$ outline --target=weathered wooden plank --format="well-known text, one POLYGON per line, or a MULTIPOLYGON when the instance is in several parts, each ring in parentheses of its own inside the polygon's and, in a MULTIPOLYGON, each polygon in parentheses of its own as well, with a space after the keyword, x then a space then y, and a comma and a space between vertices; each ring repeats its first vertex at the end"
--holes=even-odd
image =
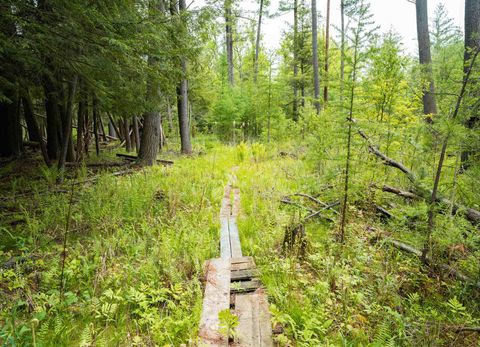
POLYGON ((231 261, 232 266, 235 266, 236 264, 251 263, 254 265, 254 262, 253 257, 249 256, 241 256, 243 257, 232 258, 231 261))
POLYGON ((200 346, 212 346, 210 347, 228 346, 228 339, 219 332, 220 325, 219 316, 220 311, 230 308, 230 261, 222 258, 216 258, 207 262, 206 283, 199 332, 200 346))
POLYGON ((248 268, 248 269, 237 270, 231 269, 231 281, 238 281, 249 280, 253 278, 258 276, 259 273, 257 269, 248 268))
POLYGON ((259 346, 271 347, 273 346, 272 329, 271 318, 269 310, 268 302, 266 292, 262 289, 260 289, 256 292, 258 300, 259 324, 260 338, 260 342, 259 346))
POLYGON ((231 282, 231 292, 234 293, 244 293, 256 291, 261 285, 261 283, 258 279, 254 278, 253 279, 245 281, 239 281, 231 282))
POLYGON ((230 259, 232 255, 230 242, 229 225, 228 217, 225 217, 220 219, 220 250, 221 258, 224 259, 230 259))
POLYGON ((234 194, 233 201, 232 211, 231 215, 236 217, 239 213, 240 209, 240 191, 238 188, 234 188, 236 189, 233 189, 233 196, 234 194))
POLYGON ((271 324, 270 321, 270 314, 268 308, 268 304, 265 293, 261 290, 258 290, 254 293, 236 295, 235 302, 235 310, 239 319, 239 323, 237 329, 237 346, 242 347, 272 347, 273 345, 271 324))
POLYGON ((229 220, 229 229, 230 237, 231 257, 233 258, 242 257, 242 253, 240 241, 239 236, 238 229, 236 221, 236 217, 230 217, 229 220))

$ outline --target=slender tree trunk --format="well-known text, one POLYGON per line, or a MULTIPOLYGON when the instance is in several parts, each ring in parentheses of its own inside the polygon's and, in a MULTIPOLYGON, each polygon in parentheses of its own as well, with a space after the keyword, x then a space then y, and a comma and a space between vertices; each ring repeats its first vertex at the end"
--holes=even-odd
MULTIPOLYGON (((417 33, 419 49, 419 60, 425 72, 428 82, 428 88, 424 88, 423 93, 423 108, 424 114, 437 114, 437 109, 436 102, 434 93, 435 93, 432 68, 432 62, 430 48, 430 43, 428 21, 428 11, 427 0, 415 0, 416 8, 417 33)), ((431 118, 427 118, 427 122, 431 122, 431 118)))
POLYGON ((316 0, 311 0, 312 29, 312 46, 313 56, 312 63, 314 79, 314 105, 316 109, 316 113, 319 114, 320 112, 320 104, 319 100, 320 96, 320 88, 319 73, 318 50, 318 38, 317 17, 317 13, 316 0))
POLYGON ((228 70, 228 80, 231 86, 234 84, 234 80, 233 57, 233 31, 232 18, 233 20, 232 11, 232 0, 225 0, 224 3, 225 19, 226 41, 227 66, 228 70))
POLYGON ((123 125, 125 136, 125 147, 127 152, 130 152, 132 149, 131 138, 130 133, 130 129, 129 120, 126 116, 125 118, 124 116, 123 125))
POLYGON ((45 102, 45 106, 47 121, 47 149, 48 155, 50 159, 58 159, 60 143, 59 133, 60 121, 60 116, 56 94, 52 84, 46 76, 44 83, 45 102))
POLYGON ((37 122, 35 116, 33 109, 33 105, 31 99, 29 91, 25 87, 25 93, 22 98, 22 102, 24 111, 24 114, 28 129, 29 133, 29 137, 31 141, 38 141, 42 155, 43 159, 47 166, 50 166, 50 162, 47 151, 45 143, 42 136, 37 122))
POLYGON ((72 125, 72 121, 73 105, 76 88, 78 77, 76 75, 68 85, 68 93, 66 103, 65 117, 64 119, 65 121, 63 125, 63 133, 62 144, 59 162, 58 161, 59 176, 59 180, 60 184, 63 180, 63 177, 69 144, 71 143, 72 125))
POLYGON ((96 155, 99 156, 100 152, 99 140, 98 127, 98 103, 97 99, 95 95, 93 95, 92 98, 92 108, 93 128, 95 143, 96 155))
POLYGON ((133 131, 135 144, 135 148, 137 153, 139 152, 140 144, 140 136, 138 124, 138 120, 137 116, 133 116, 132 122, 133 126, 133 131))
POLYGON ((100 131, 101 131, 103 141, 106 142, 107 142, 107 139, 104 124, 103 126, 103 121, 101 116, 99 112, 98 118, 100 131))
MULTIPOLYGON (((422 261, 426 264, 429 250, 430 250, 431 237, 435 228, 435 208, 437 201, 437 194, 441 175, 447 150, 448 142, 452 133, 448 132, 443 141, 433 187, 432 191, 428 213, 427 236, 422 252, 422 261)), ((471 58, 464 77, 461 90, 457 100, 455 108, 451 118, 453 121, 457 118, 460 108, 472 70, 479 52, 478 50, 471 58)))
POLYGON ((293 7, 294 15, 294 24, 293 31, 294 29, 293 42, 293 70, 294 74, 293 79, 293 89, 294 93, 293 108, 293 120, 297 122, 299 118, 298 115, 298 0, 294 0, 294 9, 293 7))
MULTIPOLYGON (((61 142, 62 144, 65 134, 65 124, 68 124, 68 114, 67 116, 68 108, 68 95, 71 85, 69 82, 66 86, 62 83, 59 83, 59 88, 58 88, 60 95, 60 99, 59 108, 61 116, 61 125, 59 128, 61 142), (66 87, 66 93, 64 92, 66 87)), ((73 140, 72 136, 69 136, 68 139, 66 161, 71 162, 75 160, 73 140)), ((57 78, 58 81, 62 79, 57 78)))
POLYGON ((344 83, 345 61, 345 0, 341 0, 340 6, 341 10, 341 40, 340 55, 341 53, 340 62, 340 98, 341 112, 343 112, 344 87, 344 83))
MULTIPOLYGON (((191 138, 189 121, 188 112, 188 82, 186 78, 187 70, 187 61, 183 56, 181 59, 181 66, 183 75, 180 84, 177 89, 179 126, 181 143, 181 152, 185 154, 191 154, 192 152, 191 138)), ((185 0, 179 0, 179 7, 180 15, 184 14, 186 10, 186 4, 185 0)), ((185 26, 186 26, 186 23, 181 23, 185 26)))
POLYGON ((85 102, 86 100, 85 107, 84 120, 85 124, 84 131, 84 142, 85 154, 88 158, 89 154, 90 138, 91 138, 90 133, 90 129, 91 117, 89 117, 89 112, 88 97, 89 96, 85 95, 85 102))
MULTIPOLYGON (((476 51, 480 50, 480 0, 465 0, 465 38, 464 61, 464 73, 466 73, 471 60, 476 51)), ((465 124, 467 128, 472 129, 477 125, 480 118, 479 111, 479 104, 478 103, 470 108, 470 114, 465 124)), ((471 154, 472 154, 470 150, 464 150, 461 155, 461 171, 468 169, 468 161, 471 154)), ((471 81, 472 87, 471 97, 478 99, 479 92, 478 89, 478 81, 474 79, 471 81)))
POLYGON ((264 0, 260 0, 260 4, 258 21, 257 25, 256 42, 255 48, 254 69, 254 80, 255 84, 257 82, 258 72, 258 62, 260 46, 261 30, 262 18, 263 12, 263 8, 264 0))
POLYGON ((350 172, 351 150, 352 125, 353 121, 353 116, 355 92, 357 73, 358 56, 359 36, 359 28, 357 26, 355 34, 355 43, 353 59, 352 74, 352 78, 349 98, 350 98, 348 121, 347 140, 347 153, 345 169, 343 193, 340 215, 340 241, 343 245, 345 239, 345 235, 347 220, 348 206, 349 188, 350 172))
POLYGON ((172 132, 173 128, 174 128, 173 123, 172 107, 169 98, 167 98, 167 118, 169 130, 169 132, 172 132))
POLYGON ((85 100, 82 95, 82 99, 79 102, 77 117, 77 142, 76 149, 77 147, 76 155, 77 153, 76 161, 79 162, 83 161, 84 147, 84 142, 85 120, 86 104, 85 100))
POLYGON ((324 109, 327 105, 328 101, 328 86, 329 80, 328 76, 329 68, 329 49, 330 33, 329 35, 330 29, 330 0, 327 0, 326 19, 325 45, 325 64, 324 68, 325 72, 324 91, 324 109))
POLYGON ((271 117, 271 88, 272 68, 272 64, 270 61, 269 68, 269 79, 268 98, 268 109, 267 128, 267 142, 270 142, 270 137, 271 117))
POLYGON ((117 126, 114 120, 111 115, 112 114, 108 114, 109 118, 109 130, 111 126, 111 128, 113 128, 114 135, 111 136, 117 137, 120 141, 123 141, 123 138, 121 132, 117 126))

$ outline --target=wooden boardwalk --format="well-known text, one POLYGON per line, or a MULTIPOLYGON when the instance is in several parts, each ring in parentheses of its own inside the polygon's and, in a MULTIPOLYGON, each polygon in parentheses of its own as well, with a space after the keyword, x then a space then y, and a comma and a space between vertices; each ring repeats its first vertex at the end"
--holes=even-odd
POLYGON ((236 218, 239 212, 240 200, 240 191, 229 184, 225 187, 220 214, 220 257, 207 261, 206 268, 206 284, 199 332, 200 346, 273 347, 271 324, 267 296, 258 277, 258 272, 252 257, 244 257, 242 253, 236 218), (238 324, 234 339, 229 341, 227 337, 219 331, 220 329, 219 312, 230 308, 238 318, 238 324))

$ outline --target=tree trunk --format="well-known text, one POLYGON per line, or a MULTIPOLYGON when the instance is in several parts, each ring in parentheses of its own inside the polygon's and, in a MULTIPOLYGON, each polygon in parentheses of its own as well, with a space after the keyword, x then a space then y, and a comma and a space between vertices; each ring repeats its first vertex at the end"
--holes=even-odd
MULTIPOLYGON (((429 85, 428 89, 424 87, 423 94, 423 110, 424 114, 437 114, 437 109, 434 92, 435 94, 434 86, 432 68, 432 62, 430 48, 430 43, 428 21, 427 0, 416 0, 416 10, 417 32, 419 51, 419 60, 425 72, 429 85)), ((431 122, 431 118, 427 118, 427 122, 431 122)))
POLYGON ((316 113, 319 114, 320 112, 320 104, 319 100, 320 96, 320 88, 319 73, 318 52, 318 48, 317 15, 316 0, 311 0, 312 29, 312 43, 313 59, 312 63, 314 79, 314 105, 316 109, 316 113))
POLYGON ((328 79, 329 65, 329 46, 330 34, 329 36, 330 28, 330 0, 327 0, 326 19, 326 23, 325 44, 325 68, 324 66, 325 71, 324 94, 324 109, 327 105, 328 101, 328 85, 329 77, 328 79))
POLYGON ((143 129, 140 146, 140 150, 138 155, 139 163, 145 165, 154 165, 158 151, 160 139, 160 127, 159 116, 158 112, 148 112, 144 114, 144 120, 143 129))
POLYGON ((104 143, 105 141, 106 143, 107 139, 104 124, 103 126, 103 121, 101 116, 99 113, 98 119, 101 132, 104 143))
POLYGON ((85 107, 84 120, 85 124, 84 131, 84 144, 85 154, 88 158, 89 154, 90 138, 90 129, 91 117, 89 117, 88 97, 86 94, 85 99, 85 107))
POLYGON ((293 89, 294 93, 293 108, 293 120, 298 122, 298 63, 298 7, 298 0, 294 0, 294 9, 293 7, 294 15, 294 24, 293 31, 294 29, 293 40, 293 70, 294 74, 293 79, 293 89))
POLYGON ((233 57, 233 36, 232 13, 232 0, 224 0, 225 19, 226 39, 226 52, 227 58, 228 76, 228 80, 231 86, 234 84, 234 80, 233 57))
MULTIPOLYGON (((185 154, 191 154, 192 150, 190 130, 188 112, 188 83, 186 78, 187 70, 187 61, 183 56, 181 59, 181 66, 183 74, 182 79, 177 89, 177 101, 178 109, 179 125, 181 144, 181 152, 185 154)), ((186 5, 185 0, 179 0, 179 6, 180 14, 183 14, 186 10, 186 5)), ((231 82, 233 85, 233 78, 231 82)), ((183 25, 187 25, 184 22, 183 25)))
POLYGON ((172 131, 174 127, 173 126, 173 122, 172 107, 170 103, 170 99, 168 97, 167 100, 167 118, 169 130, 170 133, 172 131))
POLYGON ((85 121, 85 117, 86 105, 85 101, 82 96, 82 98, 79 102, 78 112, 77 117, 77 142, 76 161, 79 162, 83 161, 84 147, 84 141, 85 121))
POLYGON ((35 141, 39 143, 42 156, 47 166, 50 166, 50 162, 47 151, 46 146, 39 129, 38 124, 36 120, 30 95, 27 88, 23 97, 22 96, 22 101, 24 112, 25 120, 27 124, 29 134, 29 138, 31 141, 35 141))
POLYGON ((58 159, 60 142, 59 134, 60 122, 60 113, 59 111, 56 93, 53 87, 53 83, 46 76, 44 83, 45 102, 45 106, 47 121, 47 149, 48 155, 50 159, 58 159))
POLYGON ((116 133, 115 127, 113 122, 109 120, 108 126, 109 132, 109 136, 112 137, 118 138, 117 131, 116 133))
POLYGON ((340 52, 341 56, 340 59, 340 102, 341 112, 343 112, 344 85, 345 60, 345 4, 345 0, 341 0, 340 6, 341 10, 341 43, 340 52))
POLYGON ((123 125, 125 136, 125 147, 127 152, 131 152, 132 148, 130 133, 130 130, 129 121, 127 117, 124 117, 123 125))
POLYGON ((133 116, 133 121, 132 119, 133 127, 133 132, 135 144, 135 148, 137 153, 138 154, 140 146, 140 137, 138 124, 138 120, 137 116, 133 116))
MULTIPOLYGON (((68 95, 69 89, 71 86, 69 82, 66 87, 67 89, 67 96, 65 96, 65 87, 63 83, 59 83, 60 100, 59 107, 60 112, 61 116, 61 125, 59 129, 60 131, 60 139, 61 139, 60 143, 63 143, 63 139, 65 135, 65 124, 69 123, 67 114, 68 110, 68 95)), ((69 136, 68 139, 66 161, 71 162, 75 160, 73 141, 72 136, 69 136)), ((70 123, 70 132, 71 130, 71 121, 70 123)), ((60 81, 60 78, 56 79, 60 81)), ((60 147, 60 151, 62 150, 60 147)))
MULTIPOLYGON (((465 0, 465 38, 464 61, 464 75, 466 73, 472 57, 476 51, 480 50, 480 0, 465 0)), ((473 129, 480 119, 478 103, 470 109, 470 114, 465 124, 468 129, 473 129)), ((469 157, 472 153, 468 150, 461 153, 462 170, 468 169, 468 163, 469 157)), ((471 88, 473 96, 471 97, 478 98, 478 82, 474 78, 471 82, 473 88, 471 88)))
POLYGON ((93 128, 95 143, 96 155, 99 156, 100 152, 99 142, 98 125, 98 102, 96 97, 93 93, 92 98, 92 108, 93 128))
POLYGON ((258 72, 258 62, 260 46, 261 30, 262 18, 263 12, 263 8, 264 0, 260 0, 260 5, 258 22, 257 26, 256 41, 255 49, 254 68, 254 82, 257 82, 258 72))
POLYGON ((65 167, 65 163, 67 158, 68 146, 72 143, 71 139, 72 129, 72 123, 73 103, 77 84, 78 76, 75 76, 69 84, 68 87, 68 94, 66 102, 64 123, 63 126, 63 133, 62 144, 59 162, 58 161, 59 177, 60 184, 63 180, 63 174, 65 167))

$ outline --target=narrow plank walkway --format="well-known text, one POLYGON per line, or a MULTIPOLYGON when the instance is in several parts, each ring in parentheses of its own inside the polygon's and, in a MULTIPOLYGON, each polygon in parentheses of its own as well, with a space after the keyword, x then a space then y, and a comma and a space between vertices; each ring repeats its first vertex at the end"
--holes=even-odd
POLYGON ((271 323, 268 307, 267 295, 261 285, 253 257, 244 257, 242 253, 238 229, 236 221, 240 205, 240 191, 229 183, 225 188, 220 214, 220 258, 210 259, 206 264, 206 284, 199 331, 200 346, 268 347, 273 346, 271 323), (234 340, 230 342, 220 331, 219 313, 229 307, 238 318, 238 323, 234 340))

